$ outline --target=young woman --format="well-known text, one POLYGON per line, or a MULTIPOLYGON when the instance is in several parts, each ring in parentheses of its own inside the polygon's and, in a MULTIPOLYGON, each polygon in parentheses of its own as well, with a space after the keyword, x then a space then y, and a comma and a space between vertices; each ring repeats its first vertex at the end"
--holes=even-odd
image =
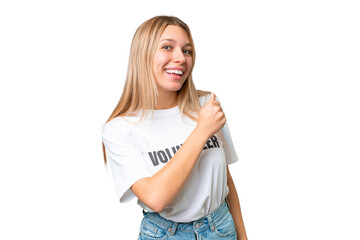
POLYGON ((229 132, 223 111, 214 94, 196 90, 192 78, 192 71, 195 59, 195 48, 188 26, 178 18, 167 16, 157 16, 143 23, 137 30, 132 41, 126 82, 119 102, 104 127, 102 133, 104 156, 110 163, 120 202, 126 202, 136 197, 144 215, 140 228, 139 239, 233 239, 247 239, 237 193, 227 165, 238 160, 229 132))

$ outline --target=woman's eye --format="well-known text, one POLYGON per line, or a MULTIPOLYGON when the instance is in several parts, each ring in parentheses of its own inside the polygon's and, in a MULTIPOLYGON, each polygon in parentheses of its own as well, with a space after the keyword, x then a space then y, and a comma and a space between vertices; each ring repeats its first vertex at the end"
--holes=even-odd
POLYGON ((191 54, 191 51, 189 50, 184 50, 183 52, 186 54, 191 54))
POLYGON ((172 48, 169 46, 164 46, 163 48, 167 50, 170 50, 172 48))

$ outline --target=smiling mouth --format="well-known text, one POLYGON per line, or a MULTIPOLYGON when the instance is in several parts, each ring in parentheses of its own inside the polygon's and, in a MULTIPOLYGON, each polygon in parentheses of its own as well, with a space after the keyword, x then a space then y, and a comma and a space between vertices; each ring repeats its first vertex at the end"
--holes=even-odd
POLYGON ((170 69, 169 70, 165 70, 166 73, 171 74, 175 74, 179 76, 181 76, 185 73, 184 72, 180 70, 170 69))

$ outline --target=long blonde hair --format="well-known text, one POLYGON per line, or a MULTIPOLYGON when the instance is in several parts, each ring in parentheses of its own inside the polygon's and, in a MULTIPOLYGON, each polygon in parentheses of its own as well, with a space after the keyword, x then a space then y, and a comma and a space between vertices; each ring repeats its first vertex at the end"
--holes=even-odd
MULTIPOLYGON (((195 61, 195 49, 194 44, 189 27, 181 20, 173 16, 156 16, 144 22, 136 31, 132 40, 126 80, 121 97, 117 105, 107 121, 111 121, 115 117, 132 115, 137 114, 142 111, 142 120, 147 110, 154 110, 156 105, 157 97, 158 93, 154 75, 152 70, 153 60, 157 45, 163 32, 168 25, 175 25, 183 28, 188 35, 192 48, 192 55, 193 65, 187 78, 182 87, 178 92, 178 107, 183 114, 191 119, 196 120, 198 112, 200 111, 200 105, 198 97, 208 94, 210 92, 199 91, 195 88, 192 77, 192 71, 195 61)), ((102 143, 105 165, 106 161, 105 147, 102 143)))

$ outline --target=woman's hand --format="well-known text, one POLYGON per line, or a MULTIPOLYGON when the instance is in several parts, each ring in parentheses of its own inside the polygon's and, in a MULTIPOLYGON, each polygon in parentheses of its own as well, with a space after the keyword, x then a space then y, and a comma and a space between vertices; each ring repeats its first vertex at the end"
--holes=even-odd
POLYGON ((225 124, 226 120, 225 115, 222 110, 219 102, 215 100, 215 96, 216 95, 212 94, 209 101, 203 106, 199 114, 199 115, 196 128, 208 136, 208 138, 212 136, 222 128, 225 124))

